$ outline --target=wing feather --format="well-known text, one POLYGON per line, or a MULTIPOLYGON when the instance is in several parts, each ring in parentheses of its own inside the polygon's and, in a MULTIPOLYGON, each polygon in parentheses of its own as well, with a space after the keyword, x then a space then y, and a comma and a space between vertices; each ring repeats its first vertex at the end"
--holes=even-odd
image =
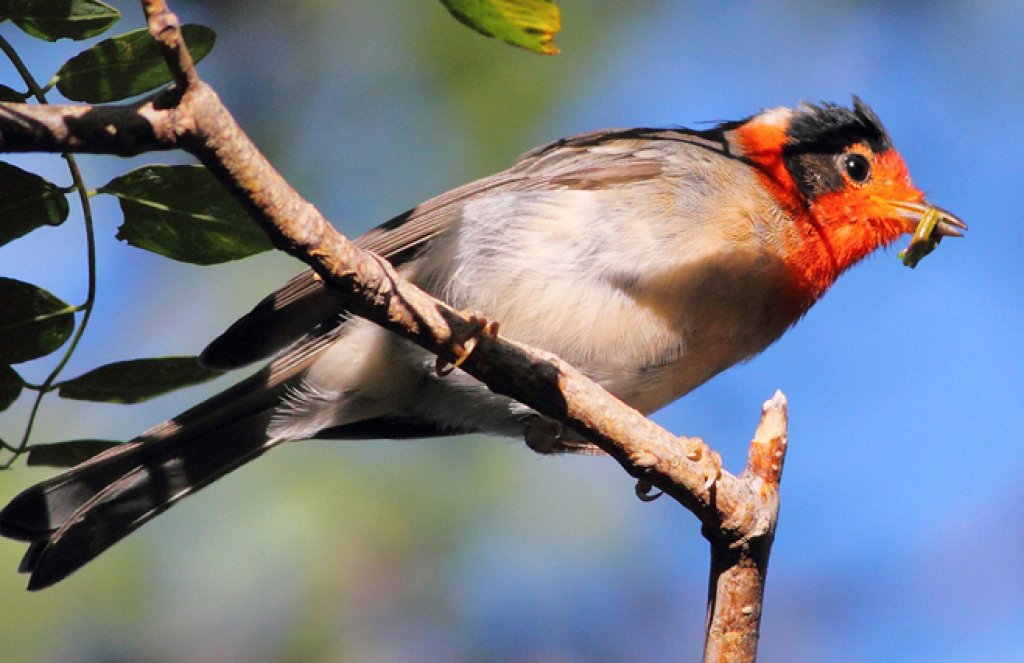
MULTIPOLYGON (((456 224, 467 201, 501 193, 550 189, 583 189, 608 188, 659 175, 666 166, 664 151, 647 148, 658 141, 686 139, 696 140, 698 135, 674 130, 637 129, 593 132, 541 146, 525 154, 508 170, 443 193, 367 232, 355 240, 358 245, 388 259, 397 266, 407 263, 431 240, 456 224)), ((261 301, 206 348, 200 357, 206 366, 221 370, 237 368, 268 357, 288 347, 288 352, 308 354, 307 344, 344 323, 344 304, 320 280, 312 270, 307 270, 290 279, 284 286, 261 301)))

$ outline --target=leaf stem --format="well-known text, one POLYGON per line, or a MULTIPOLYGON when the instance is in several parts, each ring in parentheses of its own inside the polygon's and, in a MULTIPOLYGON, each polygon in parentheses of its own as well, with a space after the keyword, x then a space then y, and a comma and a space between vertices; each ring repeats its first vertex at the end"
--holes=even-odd
MULTIPOLYGON (((43 399, 47 393, 53 390, 53 385, 71 358, 84 334, 94 308, 97 281, 96 264, 96 249, 93 216, 90 201, 90 192, 87 188, 76 160, 70 153, 61 154, 66 161, 73 183, 73 187, 77 191, 82 208, 86 243, 86 259, 88 275, 86 301, 81 305, 82 317, 68 346, 61 359, 39 387, 34 400, 22 438, 16 447, 0 440, 0 445, 14 455, 1 465, 0 469, 8 469, 20 455, 26 451, 33 427, 43 399)), ((40 87, 16 51, 4 37, 0 34, 0 49, 11 62, 38 103, 47 105, 44 89, 40 87)))
POLYGON ((6 55, 18 72, 21 77, 28 87, 30 93, 41 103, 47 103, 45 99, 45 93, 32 76, 23 61, 10 43, 0 34, 0 50, 6 55))

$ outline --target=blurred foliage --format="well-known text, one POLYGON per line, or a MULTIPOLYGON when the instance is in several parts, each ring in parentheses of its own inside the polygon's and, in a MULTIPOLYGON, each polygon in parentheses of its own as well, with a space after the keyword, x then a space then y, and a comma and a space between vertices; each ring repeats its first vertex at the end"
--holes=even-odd
MULTIPOLYGON (((561 55, 541 59, 528 52, 513 50, 493 40, 484 39, 455 22, 438 2, 409 3, 404 0, 378 0, 372 3, 319 0, 295 0, 284 13, 276 0, 226 0, 203 8, 212 13, 212 22, 238 42, 266 28, 272 32, 260 36, 268 43, 282 43, 297 34, 306 35, 303 49, 282 49, 272 57, 293 75, 286 80, 272 74, 263 80, 267 104, 282 103, 305 93, 307 103, 316 100, 311 91, 327 86, 324 76, 339 76, 357 81, 370 76, 365 85, 351 92, 371 95, 351 102, 372 108, 388 85, 412 85, 419 96, 413 109, 392 108, 400 119, 402 112, 440 113, 458 128, 459 151, 471 157, 466 176, 478 176, 507 166, 514 157, 534 145, 537 126, 571 99, 573 93, 599 68, 604 50, 614 34, 658 4, 653 0, 628 3, 600 0, 562 8, 561 55)), ((278 120, 273 127, 255 131, 272 154, 287 131, 278 120)), ((296 113, 295 104, 286 104, 277 112, 273 106, 261 106, 257 121, 296 113)), ((391 140, 414 141, 397 128, 391 140)), ((247 64, 227 54, 228 61, 243 71, 247 64)), ((251 64, 255 50, 245 57, 251 64)))
POLYGON ((454 17, 480 33, 532 51, 552 56, 560 51, 553 44, 554 35, 561 29, 560 12, 553 0, 440 0, 454 17))
POLYGON ((624 3, 607 0, 595 0, 579 10, 565 9, 563 15, 565 26, 561 39, 562 54, 554 58, 536 59, 525 53, 506 53, 495 43, 475 38, 473 34, 458 30, 442 12, 432 12, 425 16, 424 29, 412 37, 411 56, 420 66, 467 137, 469 147, 477 153, 477 165, 484 172, 506 167, 511 157, 534 145, 529 139, 540 121, 569 100, 572 94, 600 61, 602 47, 628 16, 640 16, 651 2, 624 3))

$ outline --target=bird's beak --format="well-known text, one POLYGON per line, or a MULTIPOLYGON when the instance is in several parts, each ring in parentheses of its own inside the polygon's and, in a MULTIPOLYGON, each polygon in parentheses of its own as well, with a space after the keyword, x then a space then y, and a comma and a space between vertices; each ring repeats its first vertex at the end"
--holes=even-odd
POLYGON ((913 237, 908 247, 899 253, 905 265, 913 268, 925 256, 935 249, 943 237, 962 237, 967 228, 966 224, 953 214, 941 208, 922 202, 889 201, 889 204, 897 210, 902 218, 908 222, 907 232, 913 232, 913 237))
POLYGON ((948 211, 924 202, 889 201, 889 204, 898 210, 903 218, 912 222, 915 234, 919 229, 921 222, 933 217, 936 221, 927 235, 962 237, 967 228, 966 223, 948 211))

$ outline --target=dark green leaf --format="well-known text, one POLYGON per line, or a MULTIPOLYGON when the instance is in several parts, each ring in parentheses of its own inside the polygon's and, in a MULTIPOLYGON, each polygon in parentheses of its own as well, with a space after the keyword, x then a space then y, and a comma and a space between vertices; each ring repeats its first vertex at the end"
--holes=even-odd
POLYGON ((16 25, 32 36, 49 41, 55 41, 61 38, 80 40, 92 37, 102 33, 119 20, 120 14, 116 9, 98 0, 0 0, 0 17, 12 19, 16 25))
POLYGON ((40 287, 16 280, 0 277, 0 302, 4 302, 0 310, 0 364, 15 364, 46 355, 56 350, 68 339, 74 328, 74 308, 40 287))
POLYGON ((561 28, 560 10, 553 0, 440 0, 455 18, 482 34, 494 37, 511 44, 549 56, 560 52, 553 44, 553 38, 561 28))
POLYGON ((201 366, 196 356, 139 359, 114 363, 99 367, 59 385, 58 393, 61 397, 69 399, 130 404, 144 401, 171 391, 204 382, 220 375, 218 371, 212 371, 201 366))
POLYGON ((123 444, 122 442, 109 440, 84 439, 32 446, 28 449, 27 465, 34 466, 69 467, 79 464, 112 447, 123 444))
POLYGON ((54 185, 37 175, 23 170, 0 160, 0 246, 5 244, 45 224, 56 226, 61 224, 67 217, 69 212, 68 204, 65 194, 54 185))
POLYGON ((29 94, 20 92, 0 83, 0 101, 5 102, 24 102, 27 98, 29 94))
POLYGON ((213 264, 241 258, 270 249, 272 245, 261 229, 203 166, 145 166, 112 180, 98 191, 118 196, 126 222, 119 228, 117 237, 133 245, 176 260, 198 264, 213 264))
POLYGON ((20 394, 24 385, 23 381, 19 374, 12 368, 6 365, 0 365, 0 411, 4 410, 10 406, 17 398, 20 394))
MULTIPOLYGON (((57 72, 57 89, 68 99, 92 103, 103 103, 123 99, 145 93, 171 81, 171 74, 159 49, 145 29, 139 29, 98 43, 67 61, 57 72)), ((194 61, 198 62, 211 51, 216 34, 207 27, 193 24, 182 26, 182 31, 194 61)))

